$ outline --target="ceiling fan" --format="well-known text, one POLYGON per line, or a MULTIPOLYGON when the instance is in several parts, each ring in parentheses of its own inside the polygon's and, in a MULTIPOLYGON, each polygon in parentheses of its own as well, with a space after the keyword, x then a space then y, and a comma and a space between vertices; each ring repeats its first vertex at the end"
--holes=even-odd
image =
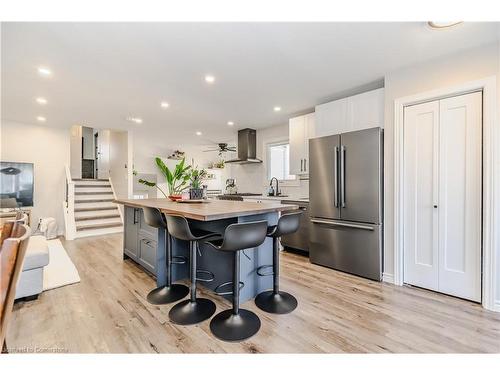
POLYGON ((222 155, 223 153, 230 152, 236 152, 236 146, 228 145, 230 144, 226 143, 220 142, 222 143, 218 143, 210 148, 203 151, 204 152, 218 152, 219 155, 222 155))

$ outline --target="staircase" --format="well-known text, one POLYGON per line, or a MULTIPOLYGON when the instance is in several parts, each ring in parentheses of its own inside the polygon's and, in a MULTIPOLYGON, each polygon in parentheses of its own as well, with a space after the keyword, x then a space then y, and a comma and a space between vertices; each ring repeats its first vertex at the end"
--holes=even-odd
POLYGON ((117 204, 113 203, 114 193, 110 179, 73 179, 67 184, 68 190, 65 212, 66 226, 66 238, 70 239, 121 232, 123 231, 123 220, 117 204))

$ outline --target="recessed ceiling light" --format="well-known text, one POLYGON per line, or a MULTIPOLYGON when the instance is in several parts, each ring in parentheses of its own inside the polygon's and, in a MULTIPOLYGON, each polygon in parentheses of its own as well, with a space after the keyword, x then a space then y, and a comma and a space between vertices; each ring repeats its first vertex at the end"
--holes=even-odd
POLYGON ((52 74, 51 70, 45 67, 38 67, 38 73, 43 76, 50 76, 52 74))
POLYGON ((43 105, 47 104, 47 100, 46 99, 42 97, 38 97, 37 99, 36 97, 36 102, 39 104, 43 105))
POLYGON ((169 103, 164 101, 162 102, 161 103, 161 107, 164 108, 169 108, 169 103))
POLYGON ((42 116, 38 116, 36 117, 37 121, 42 122, 46 122, 46 118, 42 116))
POLYGON ((215 77, 211 75, 206 75, 205 77, 205 81, 208 83, 214 83, 215 81, 215 77))
POLYGON ((429 21, 428 24, 431 28, 436 29, 443 29, 452 27, 457 25, 463 23, 463 21, 453 21, 449 22, 433 21, 429 21))
POLYGON ((203 135, 202 134, 202 132, 200 131, 196 131, 196 135, 199 136, 203 135))
POLYGON ((127 117, 126 120, 132 122, 139 124, 140 124, 144 121, 140 118, 136 117, 127 117))
POLYGON ((228 121, 227 124, 229 126, 233 126, 234 124, 234 122, 232 121, 228 121))
POLYGON ((281 111, 281 107, 277 106, 276 106, 273 108, 275 112, 277 112, 281 111))

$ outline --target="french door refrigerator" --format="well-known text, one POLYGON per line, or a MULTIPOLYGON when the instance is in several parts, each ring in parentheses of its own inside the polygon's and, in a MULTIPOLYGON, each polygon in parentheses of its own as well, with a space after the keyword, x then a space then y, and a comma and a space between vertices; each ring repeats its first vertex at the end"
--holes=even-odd
POLYGON ((310 139, 309 143, 310 171, 310 214, 311 218, 310 257, 311 262, 378 281, 382 279, 383 201, 383 133, 381 128, 369 129, 310 139))

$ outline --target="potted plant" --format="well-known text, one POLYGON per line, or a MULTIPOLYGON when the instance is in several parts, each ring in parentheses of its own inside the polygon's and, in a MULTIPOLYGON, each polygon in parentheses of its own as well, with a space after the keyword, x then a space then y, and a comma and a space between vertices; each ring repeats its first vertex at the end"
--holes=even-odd
POLYGON ((202 169, 193 168, 190 173, 189 176, 190 184, 191 182, 190 189, 190 199, 202 199, 203 195, 203 189, 201 185, 204 179, 206 179, 207 175, 207 174, 206 170, 202 169))
POLYGON ((181 194, 184 189, 188 187, 190 179, 191 174, 189 172, 191 166, 185 166, 185 159, 183 158, 175 167, 173 171, 170 170, 158 156, 155 159, 157 166, 160 171, 164 176, 166 180, 168 191, 168 195, 156 184, 158 183, 148 181, 143 179, 139 179, 139 183, 152 187, 155 186, 165 197, 171 199, 169 200, 175 201, 181 198, 181 194))

